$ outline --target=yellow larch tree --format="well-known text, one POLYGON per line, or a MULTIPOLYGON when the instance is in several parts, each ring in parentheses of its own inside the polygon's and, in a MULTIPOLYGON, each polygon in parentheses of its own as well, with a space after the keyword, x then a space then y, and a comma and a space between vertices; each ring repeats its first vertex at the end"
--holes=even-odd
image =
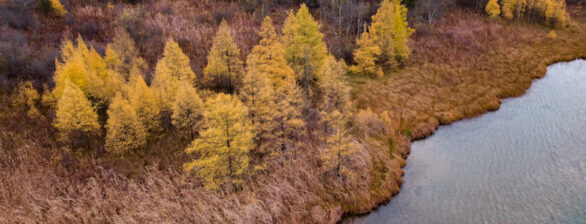
POLYGON ((393 23, 394 29, 392 38, 395 51, 395 56, 396 60, 400 62, 409 59, 412 50, 408 47, 409 37, 416 31, 408 26, 407 17, 407 9, 405 5, 401 4, 401 0, 392 0, 393 9, 395 10, 394 15, 393 23))
POLYGON ((170 76, 187 83, 194 85, 196 80, 195 74, 191 68, 189 58, 185 55, 180 47, 173 39, 169 39, 166 44, 164 50, 163 54, 163 58, 157 62, 163 64, 169 69, 170 76))
POLYGON ((217 88, 225 90, 230 94, 234 92, 240 85, 243 73, 243 63, 240 57, 240 50, 234 41, 231 35, 229 26, 225 20, 222 20, 215 37, 207 59, 207 64, 203 71, 204 79, 208 86, 213 88, 217 88))
POLYGON ((63 62, 56 60, 55 65, 56 68, 54 76, 55 87, 53 90, 53 94, 57 100, 62 97, 65 86, 66 79, 70 81, 81 89, 86 89, 88 85, 89 80, 86 74, 86 70, 84 60, 81 54, 80 55, 73 46, 72 42, 67 39, 63 45, 62 56, 63 62))
POLYGON ((500 4, 499 6, 498 0, 489 0, 487 4, 485 9, 488 15, 492 18, 497 18, 501 13, 500 4))
POLYGON ((37 107, 37 104, 41 98, 37 90, 33 86, 32 81, 27 81, 25 82, 19 83, 16 96, 13 100, 13 104, 18 107, 22 108, 26 111, 26 115, 30 118, 41 118, 42 116, 40 112, 37 107))
POLYGON ((514 19, 512 18, 520 19, 523 15, 527 6, 527 0, 503 0, 501 1, 502 7, 502 15, 507 19, 514 19))
POLYGON ((408 59, 411 51, 408 45, 409 36, 415 31, 408 27, 406 18, 407 12, 407 8, 401 4, 401 0, 383 0, 376 14, 372 16, 372 22, 369 30, 371 37, 378 45, 381 51, 381 55, 378 60, 384 65, 389 66, 394 66, 397 61, 402 61, 408 59))
POLYGON ((268 77, 273 87, 277 88, 283 85, 283 83, 289 77, 294 77, 294 71, 290 68, 285 59, 284 51, 274 27, 271 18, 267 16, 263 21, 259 35, 261 39, 258 45, 254 46, 247 59, 247 71, 258 75, 262 74, 268 77))
POLYGON ((332 56, 330 56, 323 70, 323 78, 318 82, 322 95, 322 97, 319 106, 320 110, 326 113, 330 113, 335 110, 339 111, 340 113, 347 114, 351 113, 352 108, 352 104, 350 92, 350 87, 346 79, 346 66, 344 61, 338 61, 332 56))
POLYGON ((323 34, 319 31, 320 25, 314 20, 305 4, 302 4, 296 15, 290 12, 283 26, 283 34, 281 40, 285 49, 285 57, 289 64, 296 74, 298 82, 302 84, 306 98, 308 99, 312 97, 311 88, 320 77, 321 67, 329 54, 325 43, 323 40, 323 34))
MULTIPOLYGON (((117 63, 111 63, 114 65, 112 69, 119 73, 127 80, 130 78, 130 71, 133 66, 135 66, 143 72, 147 69, 148 66, 145 60, 141 57, 138 49, 126 29, 122 27, 118 27, 115 32, 112 43, 108 44, 107 48, 113 51, 109 54, 115 53, 117 57, 117 63)), ((108 61, 114 59, 108 57, 108 50, 106 52, 106 60, 108 61)))
POLYGON ((131 151, 138 149, 146 144, 147 133, 143 125, 138 118, 134 110, 128 101, 122 97, 122 96, 119 92, 112 100, 108 110, 108 118, 106 127, 107 131, 105 142, 106 147, 106 151, 118 155, 123 155, 131 151))
POLYGON ((111 69, 109 70, 120 72, 122 65, 122 60, 115 50, 113 50, 111 44, 108 44, 106 47, 105 53, 104 60, 108 69, 111 69))
POLYGON ((158 133, 161 129, 160 119, 160 115, 161 111, 160 104, 155 94, 152 89, 147 86, 144 80, 140 74, 133 74, 129 83, 128 98, 133 109, 138 119, 142 124, 147 132, 152 136, 158 133))
POLYGON ((186 83, 181 83, 177 92, 177 95, 174 102, 172 107, 173 111, 171 118, 172 119, 172 123, 176 130, 183 136, 188 137, 191 139, 201 130, 203 121, 203 112, 205 109, 204 105, 197 92, 195 88, 190 85, 186 83))
POLYGON ((248 111, 238 98, 225 94, 221 93, 206 102, 207 109, 204 113, 207 129, 202 132, 199 138, 195 139, 191 145, 185 151, 189 154, 194 153, 198 158, 188 163, 184 164, 184 171, 190 171, 197 167, 197 173, 204 181, 204 187, 211 189, 217 189, 225 184, 235 187, 241 186, 244 182, 244 178, 250 174, 249 165, 249 158, 248 154, 253 145, 253 136, 248 119, 248 111))
POLYGON ((304 100, 302 91, 298 86, 294 78, 290 77, 284 82, 282 86, 276 89, 276 94, 275 98, 276 106, 276 111, 274 115, 277 127, 273 133, 275 140, 275 145, 283 151, 290 148, 294 148, 299 143, 300 137, 304 132, 302 131, 305 126, 305 122, 302 116, 302 112, 306 105, 306 101, 304 100))
POLYGON ((379 58, 379 62, 386 66, 392 66, 396 64, 395 55, 396 51, 393 42, 394 24, 395 12, 393 3, 389 0, 383 0, 380 5, 376 13, 372 17, 372 22, 369 29, 371 37, 373 40, 379 47, 381 51, 381 54, 379 58))
POLYGON ((59 0, 49 0, 51 7, 53 11, 56 15, 60 17, 65 16, 65 15, 67 12, 67 11, 63 5, 59 0))
POLYGON ((57 103, 56 114, 54 125, 59 131, 59 140, 63 142, 73 143, 79 140, 78 138, 84 139, 85 138, 99 135, 100 130, 100 126, 98 122, 98 116, 91 104, 82 91, 76 84, 68 79, 65 79, 62 94, 57 103))
POLYGON ((327 136, 326 147, 321 157, 323 162, 323 166, 327 171, 334 170, 336 176, 339 177, 351 178, 356 174, 348 165, 349 157, 356 152, 356 145, 351 140, 351 138, 348 132, 349 126, 347 118, 343 114, 336 110, 332 111, 334 112, 328 114, 328 120, 331 120, 331 134, 327 136))
POLYGON ((54 97, 58 100, 62 94, 65 80, 70 80, 82 90, 87 98, 99 109, 106 108, 110 100, 121 87, 123 82, 115 72, 108 70, 107 65, 103 58, 92 48, 88 48, 80 35, 77 39, 77 45, 75 48, 72 42, 67 39, 63 45, 62 52, 62 61, 56 60, 56 69, 54 77, 55 87, 53 90, 54 97))
POLYGON ((254 152, 261 154, 263 154, 274 151, 275 147, 273 139, 273 134, 276 124, 274 117, 276 111, 275 98, 275 91, 265 74, 261 73, 256 73, 251 70, 249 70, 244 77, 242 86, 239 92, 239 96, 243 103, 248 107, 249 117, 253 127, 253 131, 255 135, 255 141, 259 149, 254 152))
POLYGON ((333 56, 329 58, 327 63, 324 67, 324 71, 322 80, 320 80, 319 85, 322 95, 319 106, 321 118, 321 124, 323 127, 323 136, 326 142, 334 130, 331 125, 338 121, 330 119, 341 119, 348 120, 348 118, 352 116, 352 103, 350 93, 350 88, 346 80, 346 76, 345 63, 342 61, 337 61, 333 56), (335 117, 331 114, 335 112, 341 113, 335 117))
POLYGON ((195 86, 195 74, 192 70, 190 64, 189 59, 182 51, 178 44, 170 38, 166 44, 164 49, 163 58, 158 61, 153 78, 152 85, 156 90, 156 94, 161 102, 161 110, 169 115, 172 111, 172 104, 175 100, 176 93, 179 87, 179 83, 184 82, 195 86))
POLYGON ((363 32, 357 40, 357 48, 353 51, 354 59, 356 65, 351 66, 350 70, 354 74, 373 77, 381 77, 384 75, 381 67, 377 63, 377 59, 381 54, 381 50, 379 46, 375 43, 369 32, 365 27, 363 32))

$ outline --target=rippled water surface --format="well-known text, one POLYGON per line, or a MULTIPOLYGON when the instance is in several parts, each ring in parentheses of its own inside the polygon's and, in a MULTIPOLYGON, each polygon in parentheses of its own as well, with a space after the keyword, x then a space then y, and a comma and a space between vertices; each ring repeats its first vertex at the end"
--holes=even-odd
POLYGON ((461 121, 442 127, 430 138, 412 143, 412 152, 405 168, 404 184, 399 195, 393 198, 389 204, 381 207, 369 215, 344 221, 350 223, 436 223, 440 224, 475 223, 515 224, 564 223, 586 224, 586 60, 577 60, 572 62, 558 63, 548 67, 545 78, 535 81, 524 97, 505 100, 499 110, 473 119, 461 121))

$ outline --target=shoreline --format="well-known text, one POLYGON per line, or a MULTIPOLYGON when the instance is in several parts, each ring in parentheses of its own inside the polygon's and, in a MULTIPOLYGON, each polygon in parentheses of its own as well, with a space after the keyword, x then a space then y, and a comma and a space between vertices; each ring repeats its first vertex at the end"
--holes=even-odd
MULTIPOLYGON (((368 211, 364 213, 346 213, 346 212, 342 215, 338 221, 339 224, 344 220, 349 218, 367 216, 372 212, 389 203, 392 199, 392 198, 400 193, 400 191, 393 194, 383 201, 385 202, 378 203, 368 211)), ((432 136, 439 127, 444 126, 450 125, 456 122, 469 119, 472 119, 487 113, 488 112, 498 111, 500 108, 500 100, 499 102, 499 107, 492 111, 489 107, 485 113, 480 113, 470 117, 465 117, 461 119, 455 120, 450 123, 444 124, 440 124, 435 127, 433 132, 427 135, 418 136, 411 139, 409 145, 409 149, 412 142, 424 140, 432 136)), ((586 52, 584 55, 578 56, 574 58, 564 58, 560 60, 552 62, 546 65, 546 67, 558 63, 569 62, 577 60, 586 60, 586 52)), ((528 88, 523 89, 523 94, 508 97, 500 99, 502 102, 502 100, 524 96, 528 88)), ((545 77, 545 74, 542 76, 534 79, 533 81, 535 81, 545 77)), ((410 154, 410 149, 408 154, 407 152, 407 158, 410 154)))
MULTIPOLYGON (((484 99, 478 99, 470 104, 456 105, 455 116, 446 116, 433 110, 427 120, 412 121, 414 129, 406 129, 411 132, 401 132, 402 126, 398 127, 401 136, 405 137, 410 141, 399 150, 401 155, 406 161, 410 153, 412 142, 425 139, 433 135, 438 128, 443 125, 449 125, 457 121, 474 118, 488 112, 500 110, 502 100, 523 96, 531 86, 534 81, 543 78, 546 74, 547 67, 556 63, 567 62, 586 58, 586 41, 582 27, 584 27, 583 18, 576 18, 575 25, 577 30, 556 31, 567 34, 564 38, 543 44, 547 39, 536 45, 526 44, 521 48, 514 46, 500 50, 499 54, 491 55, 500 59, 510 57, 506 52, 518 50, 525 52, 536 52, 536 54, 518 58, 514 63, 524 66, 516 73, 512 73, 510 68, 499 68, 494 71, 490 70, 486 73, 516 74, 511 79, 521 80, 508 86, 495 85, 486 92, 495 93, 493 99, 489 98, 483 103, 477 103, 484 99), (481 106, 468 109, 477 105, 481 106)), ((390 202, 395 195, 399 194, 400 190, 394 193, 391 189, 391 193, 373 200, 374 204, 369 209, 363 208, 356 210, 345 210, 335 222, 340 223, 349 218, 364 216, 390 202)), ((385 81, 391 82, 395 80, 404 81, 405 76, 410 75, 414 66, 410 65, 397 72, 399 77, 385 77, 385 81)), ((363 87, 369 87, 368 80, 365 84, 361 84, 356 92, 363 95, 369 95, 369 91, 361 91, 363 87)), ((377 111, 395 112, 400 109, 396 107, 386 108, 377 108, 377 111)), ((490 78, 481 80, 485 85, 490 86, 494 80, 490 78)), ((371 106, 375 104, 367 98, 361 105, 371 106)), ((400 179, 397 183, 400 189, 403 180, 402 165, 400 179)), ((526 26, 526 24, 512 24, 511 27, 526 26)), ((545 32, 543 27, 537 27, 537 31, 545 32)), ((474 66, 467 69, 475 69, 474 66)), ((422 113, 429 113, 429 110, 422 113)), ((375 80, 371 83, 381 80, 375 80)))

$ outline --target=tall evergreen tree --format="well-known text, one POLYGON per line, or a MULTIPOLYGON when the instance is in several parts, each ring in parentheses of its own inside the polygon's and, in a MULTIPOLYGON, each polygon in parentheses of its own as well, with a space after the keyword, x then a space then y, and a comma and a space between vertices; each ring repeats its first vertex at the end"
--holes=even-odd
POLYGON ((285 49, 285 56, 289 64, 293 69, 297 75, 297 79, 303 86, 306 98, 311 98, 311 88, 320 77, 321 68, 328 55, 328 51, 326 45, 323 40, 323 35, 319 30, 320 26, 313 18, 305 4, 302 4, 298 12, 294 15, 290 12, 283 27, 283 35, 281 39, 285 49))
POLYGON ((338 61, 332 56, 331 56, 324 67, 323 72, 323 77, 318 84, 322 94, 322 97, 320 105, 320 110, 325 112, 330 113, 336 110, 344 114, 351 113, 352 106, 351 101, 350 88, 346 79, 346 64, 342 61, 338 61))
POLYGON ((290 77, 284 82, 282 86, 276 89, 276 112, 274 115, 277 126, 274 132, 275 144, 277 146, 283 151, 289 148, 295 147, 298 143, 303 133, 302 129, 306 126, 302 116, 302 112, 306 105, 306 101, 304 99, 300 88, 298 87, 294 78, 290 77))
POLYGON ((357 47, 353 53, 356 64, 351 67, 351 71, 352 73, 366 76, 381 77, 384 75, 381 67, 377 63, 377 59, 381 54, 381 49, 370 35, 365 26, 364 30, 357 41, 357 47))
POLYGON ((492 18, 497 18, 501 13, 500 4, 499 6, 498 0, 489 0, 487 4, 485 9, 488 15, 492 18))
POLYGON ((161 111, 160 104, 155 94, 152 89, 147 86, 142 76, 138 74, 134 74, 131 79, 129 83, 128 97, 131 105, 138 119, 142 124, 148 133, 152 135, 158 133, 161 128, 160 119, 160 115, 161 111))
POLYGON ((143 146, 146 142, 147 133, 143 125, 138 118, 134 110, 127 100, 123 98, 119 92, 113 99, 108 110, 108 118, 106 127, 107 129, 107 133, 105 142, 106 144, 106 150, 111 153, 118 155, 123 155, 130 151, 135 150, 143 146))
POLYGON ((100 127, 98 120, 98 115, 92 107, 90 102, 84 95, 80 88, 73 82, 72 82, 68 79, 64 80, 62 95, 57 102, 56 114, 54 126, 59 130, 59 140, 63 142, 73 143, 79 139, 76 138, 86 139, 90 137, 99 135, 100 127))
POLYGON ((163 56, 156 65, 155 72, 153 79, 152 86, 156 89, 156 93, 160 99, 162 111, 170 114, 172 110, 172 104, 175 100, 179 83, 184 82, 195 86, 195 73, 191 70, 189 59, 182 51, 178 44, 170 38, 165 45, 163 56))
POLYGON ((240 99, 248 107, 249 117, 252 123, 255 138, 258 148, 257 153, 263 153, 273 151, 274 147, 273 134, 276 124, 274 117, 276 109, 275 100, 275 91, 265 74, 261 73, 255 73, 250 69, 246 74, 243 80, 243 84, 239 92, 240 99))
POLYGON ((194 140, 191 146, 186 149, 186 153, 196 153, 199 158, 184 165, 184 170, 188 171, 196 167, 198 168, 198 174, 204 181, 206 187, 212 189, 217 189, 224 184, 235 186, 241 186, 245 177, 249 174, 249 160, 248 153, 252 149, 253 141, 253 136, 248 119, 248 110, 237 98, 221 93, 207 102, 207 109, 204 113, 207 129, 201 133, 201 137, 194 140))
POLYGON ((329 113, 327 119, 331 121, 331 134, 327 135, 326 146, 326 150, 322 155, 323 165, 326 170, 334 169, 336 176, 352 177, 354 173, 351 168, 348 167, 348 158, 356 152, 356 146, 351 141, 348 131, 348 121, 344 115, 335 109, 332 113, 329 113))
MULTIPOLYGON (((115 71, 119 73, 127 80, 130 78, 130 71, 133 65, 137 67, 137 68, 141 69, 141 72, 146 70, 148 66, 146 62, 140 55, 140 53, 133 40, 130 36, 126 29, 122 27, 118 27, 115 31, 113 39, 111 43, 107 45, 107 49, 111 49, 116 55, 119 63, 116 64, 119 65, 115 67, 115 71)), ((106 55, 108 56, 108 51, 106 51, 106 55)))
POLYGON ((376 14, 372 16, 372 23, 370 27, 370 34, 376 44, 377 43, 381 51, 381 55, 378 61, 387 66, 392 66, 396 64, 396 62, 408 59, 410 54, 410 50, 407 44, 409 36, 413 33, 413 29, 409 28, 406 20, 407 8, 401 4, 401 0, 383 0, 376 14))
POLYGON ((278 88, 286 81, 288 77, 294 77, 294 71, 290 68, 285 59, 284 51, 274 27, 273 26, 271 18, 267 16, 263 21, 259 35, 262 38, 259 43, 252 50, 247 59, 247 68, 249 73, 262 74, 268 77, 273 87, 278 88))
POLYGON ((191 140, 196 133, 200 130, 202 126, 203 118, 204 105, 197 92, 195 88, 190 85, 186 83, 181 83, 178 90, 177 95, 173 104, 173 112, 171 117, 173 126, 184 136, 188 136, 191 140))
POLYGON ((208 63, 203 72, 205 82, 211 87, 225 89, 229 93, 233 93, 237 89, 241 82, 243 70, 243 66, 240 58, 240 49, 238 48, 231 35, 229 27, 226 21, 222 20, 215 37, 209 54, 207 58, 208 63))

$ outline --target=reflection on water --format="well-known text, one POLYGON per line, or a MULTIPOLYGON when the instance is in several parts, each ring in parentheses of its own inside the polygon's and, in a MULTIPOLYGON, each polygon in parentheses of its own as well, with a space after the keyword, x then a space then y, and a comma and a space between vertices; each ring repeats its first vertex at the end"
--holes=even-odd
POLYGON ((504 101, 500 110, 473 119, 461 121, 441 128, 430 138, 412 143, 412 152, 405 168, 404 184, 400 193, 387 205, 366 216, 344 220, 349 223, 407 223, 411 224, 426 223, 532 223, 586 223, 586 60, 577 60, 572 62, 555 64, 549 67, 545 78, 535 81, 525 96, 504 101))

